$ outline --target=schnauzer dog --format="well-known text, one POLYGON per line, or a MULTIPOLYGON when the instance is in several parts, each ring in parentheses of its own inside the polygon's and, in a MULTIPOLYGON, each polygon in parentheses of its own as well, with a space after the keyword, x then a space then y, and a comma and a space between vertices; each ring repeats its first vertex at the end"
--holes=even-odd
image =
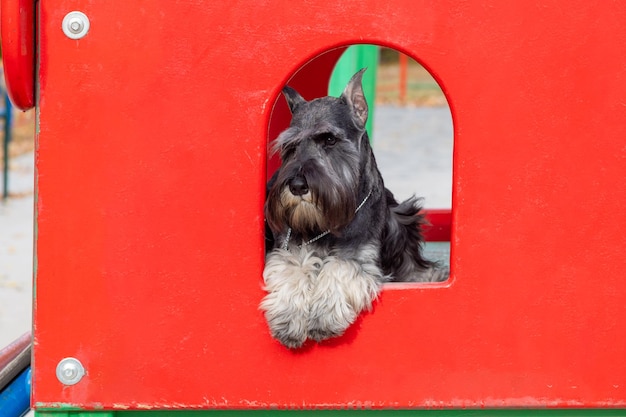
POLYGON ((299 348, 308 338, 319 341, 342 335, 362 311, 370 309, 383 283, 393 281, 413 282, 440 281, 447 279, 447 271, 423 257, 421 227, 425 223, 419 202, 415 196, 399 204, 385 187, 374 157, 365 128, 368 110, 361 83, 364 69, 354 75, 339 98, 325 97, 307 101, 295 90, 287 86, 282 90, 292 114, 291 126, 278 136, 272 152, 280 152, 282 166, 269 181, 265 212, 272 247, 267 254, 263 276, 267 293, 259 306, 264 313, 273 337, 289 348, 299 348))

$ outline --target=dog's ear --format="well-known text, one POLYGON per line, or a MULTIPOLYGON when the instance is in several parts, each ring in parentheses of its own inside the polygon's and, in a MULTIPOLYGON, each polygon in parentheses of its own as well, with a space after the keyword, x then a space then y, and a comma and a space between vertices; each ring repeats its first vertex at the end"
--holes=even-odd
POLYGON ((307 101, 294 89, 288 86, 285 86, 282 91, 285 97, 291 112, 293 114, 300 105, 307 101))
POLYGON ((368 106, 364 94, 362 86, 362 77, 367 68, 363 68, 352 77, 348 83, 341 96, 347 103, 350 107, 355 119, 355 120, 360 128, 364 128, 366 122, 368 117, 368 106))

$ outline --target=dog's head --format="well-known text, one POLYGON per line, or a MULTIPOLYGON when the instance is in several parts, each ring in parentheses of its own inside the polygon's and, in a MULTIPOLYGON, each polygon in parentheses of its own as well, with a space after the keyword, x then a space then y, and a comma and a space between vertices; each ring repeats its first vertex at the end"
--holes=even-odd
POLYGON ((270 188, 266 205, 266 218, 271 229, 275 232, 283 231, 288 227, 305 235, 311 235, 328 230, 335 234, 354 217, 357 201, 362 152, 371 152, 366 145, 368 140, 365 127, 368 115, 368 108, 362 88, 363 69, 354 75, 339 98, 325 97, 307 101, 291 87, 284 87, 283 92, 292 114, 291 126, 280 134, 272 150, 280 153, 282 165, 270 188))

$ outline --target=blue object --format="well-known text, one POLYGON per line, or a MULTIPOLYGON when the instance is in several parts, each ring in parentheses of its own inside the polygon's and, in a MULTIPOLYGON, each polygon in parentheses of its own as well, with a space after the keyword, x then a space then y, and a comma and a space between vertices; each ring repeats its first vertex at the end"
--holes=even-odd
POLYGON ((3 92, 4 100, 4 106, 0 113, 0 118, 4 118, 4 133, 2 147, 3 145, 3 185, 2 198, 5 199, 8 197, 8 178, 9 148, 8 146, 11 139, 12 108, 10 100, 6 92, 3 92))
POLYGON ((0 416, 5 417, 19 417, 23 416, 29 411, 30 407, 31 377, 31 370, 29 366, 17 376, 0 394, 0 416))
MULTIPOLYGON (((12 120, 12 104, 9 97, 7 93, 0 88, 0 91, 2 91, 3 98, 4 104, 3 102, 3 107, 0 111, 0 117, 5 119, 6 124, 5 127, 5 133, 8 129, 6 128, 11 126, 12 120)), ((11 138, 10 134, 5 137, 5 141, 10 143, 11 138)), ((10 133, 10 128, 8 130, 10 133)))

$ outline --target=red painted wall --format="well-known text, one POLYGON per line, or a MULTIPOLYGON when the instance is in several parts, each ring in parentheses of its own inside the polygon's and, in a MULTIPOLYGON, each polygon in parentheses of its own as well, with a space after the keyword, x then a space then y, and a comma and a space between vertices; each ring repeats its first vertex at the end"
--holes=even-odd
MULTIPOLYGON (((59 0, 39 2, 38 75, 37 204, 34 403, 41 408, 67 404, 90 408, 198 408, 341 407, 626 406, 626 287, 624 283, 626 140, 626 4, 615 2, 562 1, 373 1, 245 2, 59 0), (271 338, 258 305, 263 295, 263 206, 269 120, 281 87, 305 63, 336 47, 359 42, 376 43, 402 50, 425 64, 443 88, 451 107, 455 129, 451 281, 436 286, 402 285, 386 287, 372 313, 363 317, 345 337, 291 353, 271 338), (88 374, 75 386, 65 387, 55 378, 55 367, 63 357, 76 357, 84 364, 88 374), (69 40, 60 29, 63 16, 74 9, 84 12, 92 22, 90 32, 80 40, 69 40)), ((317 89, 328 73, 309 73, 299 82, 317 89)))

